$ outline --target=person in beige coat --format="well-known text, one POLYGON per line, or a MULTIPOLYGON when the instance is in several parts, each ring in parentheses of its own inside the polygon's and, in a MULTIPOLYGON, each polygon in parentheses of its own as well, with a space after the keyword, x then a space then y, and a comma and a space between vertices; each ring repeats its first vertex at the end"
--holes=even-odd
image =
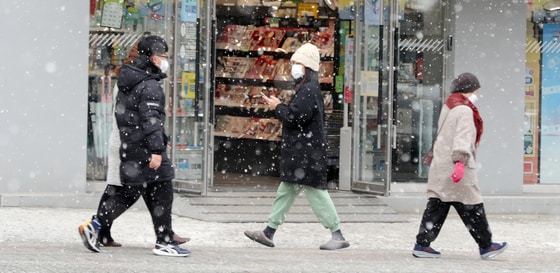
POLYGON ((443 106, 438 123, 438 134, 433 146, 433 158, 430 165, 427 187, 427 193, 428 201, 421 222, 413 251, 413 256, 419 258, 439 258, 442 254, 429 246, 436 239, 445 221, 451 206, 453 206, 479 247, 479 252, 482 259, 489 259, 503 252, 507 247, 507 243, 496 243, 492 241, 492 234, 485 214, 482 196, 478 184, 476 164, 477 148, 483 132, 483 121, 475 104, 480 85, 476 76, 470 73, 463 73, 453 80, 451 86, 451 93, 443 106))

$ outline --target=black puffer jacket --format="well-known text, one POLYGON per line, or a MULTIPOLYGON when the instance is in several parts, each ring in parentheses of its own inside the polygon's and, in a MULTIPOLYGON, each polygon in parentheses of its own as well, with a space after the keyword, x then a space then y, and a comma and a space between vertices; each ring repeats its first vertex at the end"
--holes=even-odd
POLYGON ((282 123, 281 157, 280 168, 281 181, 291 183, 306 185, 320 189, 327 189, 327 156, 326 151, 327 145, 324 127, 324 105, 323 98, 318 81, 318 76, 317 72, 312 72, 311 81, 304 83, 291 99, 288 105, 280 104, 275 108, 275 115, 282 123))
POLYGON ((120 134, 121 143, 120 152, 120 170, 121 182, 126 185, 138 184, 157 181, 168 181, 174 178, 174 170, 166 152, 167 138, 164 132, 165 110, 165 95, 159 81, 166 77, 164 73, 151 73, 130 65, 124 65, 118 77, 118 86, 119 90, 115 106, 115 115, 120 134), (162 154, 162 165, 156 170, 149 168, 149 163, 151 159, 151 154, 162 154))

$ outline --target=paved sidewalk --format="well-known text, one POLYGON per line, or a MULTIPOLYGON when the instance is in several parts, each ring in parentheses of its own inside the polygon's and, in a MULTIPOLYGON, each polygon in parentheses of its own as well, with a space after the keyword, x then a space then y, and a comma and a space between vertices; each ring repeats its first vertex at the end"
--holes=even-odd
POLYGON ((321 251, 317 248, 329 238, 329 233, 317 223, 287 223, 281 226, 275 237, 276 248, 267 248, 244 238, 243 231, 247 229, 262 229, 265 223, 219 223, 199 221, 184 217, 174 216, 174 229, 181 235, 193 238, 186 246, 193 252, 188 258, 159 257, 150 253, 155 239, 147 210, 134 208, 124 214, 115 223, 113 235, 124 247, 105 249, 105 253, 91 253, 84 248, 78 234, 78 225, 89 218, 94 209, 73 209, 0 207, 0 272, 7 272, 234 272, 560 272, 560 231, 560 216, 527 214, 504 215, 490 214, 489 219, 496 241, 507 241, 510 245, 507 251, 493 260, 485 261, 480 259, 474 242, 453 210, 438 239, 432 246, 442 252, 441 259, 416 259, 410 255, 421 214, 405 214, 409 221, 401 223, 342 223, 342 229, 351 244, 350 248, 338 251, 321 251))

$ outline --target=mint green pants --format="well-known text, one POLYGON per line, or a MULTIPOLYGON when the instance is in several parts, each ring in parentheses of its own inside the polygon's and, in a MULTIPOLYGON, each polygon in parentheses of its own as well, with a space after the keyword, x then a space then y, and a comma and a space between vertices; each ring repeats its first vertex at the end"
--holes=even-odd
POLYGON ((271 210, 268 221, 268 226, 275 229, 283 223, 296 198, 302 190, 304 191, 311 207, 314 213, 325 228, 329 229, 332 232, 339 230, 339 218, 335 207, 327 190, 318 189, 308 186, 291 183, 281 182, 277 190, 277 195, 271 210))

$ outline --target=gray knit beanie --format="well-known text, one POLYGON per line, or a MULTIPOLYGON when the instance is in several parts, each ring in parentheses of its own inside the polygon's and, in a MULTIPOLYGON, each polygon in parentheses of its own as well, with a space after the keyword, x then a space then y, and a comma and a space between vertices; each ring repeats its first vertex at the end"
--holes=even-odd
POLYGON ((466 72, 468 73, 463 73, 458 76, 452 81, 451 86, 451 92, 454 93, 469 93, 474 91, 480 88, 481 87, 479 82, 476 76, 471 73, 466 72))

